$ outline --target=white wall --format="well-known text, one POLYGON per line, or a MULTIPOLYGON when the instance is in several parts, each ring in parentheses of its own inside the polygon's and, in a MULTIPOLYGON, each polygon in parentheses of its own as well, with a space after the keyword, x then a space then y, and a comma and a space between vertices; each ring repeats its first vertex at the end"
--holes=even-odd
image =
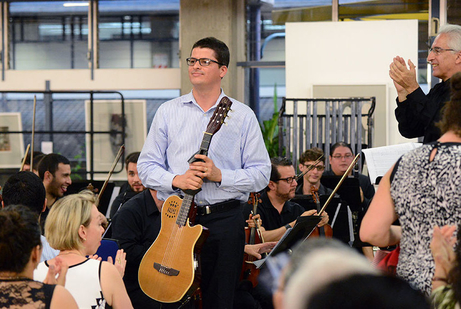
POLYGON ((411 59, 414 64, 418 62, 418 20, 394 20, 390 21, 325 22, 293 23, 286 23, 286 98, 312 98, 314 85, 387 85, 387 106, 378 106, 375 115, 375 122, 383 122, 387 132, 375 132, 375 134, 386 134, 386 144, 390 145, 410 141, 400 136, 394 114, 396 91, 388 74, 389 66, 394 56, 399 55, 407 59, 411 59))

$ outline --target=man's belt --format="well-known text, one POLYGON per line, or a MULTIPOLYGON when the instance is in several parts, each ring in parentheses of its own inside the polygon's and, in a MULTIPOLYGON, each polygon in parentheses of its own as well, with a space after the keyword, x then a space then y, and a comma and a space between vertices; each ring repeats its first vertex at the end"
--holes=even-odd
POLYGON ((211 205, 201 206, 197 206, 197 214, 200 215, 208 215, 214 213, 222 212, 230 210, 239 206, 240 206, 240 201, 235 199, 234 199, 227 201, 218 203, 211 205))

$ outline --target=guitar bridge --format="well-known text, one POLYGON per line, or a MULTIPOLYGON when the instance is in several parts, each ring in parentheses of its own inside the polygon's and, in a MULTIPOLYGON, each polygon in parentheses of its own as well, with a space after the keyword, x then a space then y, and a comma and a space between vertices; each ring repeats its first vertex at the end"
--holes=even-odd
POLYGON ((154 269, 155 269, 159 272, 166 275, 171 276, 178 276, 179 272, 178 270, 168 267, 162 265, 158 263, 154 263, 154 269))

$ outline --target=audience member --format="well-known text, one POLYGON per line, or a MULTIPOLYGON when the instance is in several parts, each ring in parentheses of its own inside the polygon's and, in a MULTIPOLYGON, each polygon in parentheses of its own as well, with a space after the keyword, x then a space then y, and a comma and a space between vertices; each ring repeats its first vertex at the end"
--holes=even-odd
MULTIPOLYGON (((318 214, 316 210, 311 210, 305 211, 303 207, 290 201, 295 195, 296 184, 297 186, 295 171, 291 161, 285 158, 271 158, 271 174, 269 183, 266 189, 261 195, 261 201, 258 205, 257 212, 260 216, 262 220, 262 225, 261 229, 263 237, 265 241, 278 241, 288 229, 294 226, 299 216, 309 216, 318 214)), ((328 215, 325 211, 319 225, 320 226, 325 225, 329 219, 328 215)))
MULTIPOLYGON (((39 262, 41 253, 40 230, 37 215, 24 206, 16 206, 12 205, 0 211, 0 308, 44 308, 59 309, 64 308, 69 309, 78 308, 77 304, 71 295, 66 289, 59 285, 43 283, 33 280, 33 273, 39 262)), ((54 274, 54 268, 51 274, 54 274)))
POLYGON ((442 79, 442 83, 435 85, 426 96, 417 81, 416 66, 408 59, 408 69, 403 58, 399 56, 395 57, 390 65, 389 75, 393 79, 398 95, 395 113, 398 124, 399 131, 404 137, 411 138, 423 136, 423 142, 428 143, 437 140, 442 134, 435 124, 440 120, 442 115, 441 110, 444 105, 450 98, 450 90, 449 81, 453 74, 461 71, 461 61, 459 60, 461 49, 461 26, 446 24, 440 28, 437 36, 432 44, 427 60, 433 69, 432 76, 442 79))
POLYGON ((59 154, 51 153, 42 158, 39 165, 39 176, 42 180, 46 190, 47 206, 41 217, 41 224, 42 232, 44 229, 44 225, 49 212, 54 203, 60 198, 63 197, 68 187, 72 182, 70 177, 71 173, 70 161, 65 157, 59 154))
POLYGON ((452 98, 445 106, 443 113, 443 120, 438 124, 443 134, 438 141, 424 145, 402 156, 381 180, 378 191, 363 221, 360 233, 362 238, 374 245, 383 246, 400 243, 400 251, 397 269, 397 274, 418 289, 429 295, 431 291, 431 280, 434 274, 434 260, 430 251, 430 242, 434 226, 457 225, 461 220, 461 192, 458 187, 461 182, 461 118, 461 73, 456 73, 451 80, 452 98), (391 225, 398 217, 401 226, 391 225))
POLYGON ((111 206, 110 214, 109 218, 113 218, 115 214, 122 205, 132 197, 146 189, 143 185, 138 175, 137 164, 140 152, 134 152, 129 154, 125 160, 125 166, 127 174, 127 183, 122 186, 119 194, 114 200, 111 206))
POLYGON ((457 240, 461 239, 461 229, 458 228, 457 238, 453 237, 456 227, 447 225, 442 227, 435 226, 433 232, 433 237, 430 246, 435 265, 434 270, 434 275, 432 278, 432 291, 431 298, 434 308, 439 309, 454 309, 460 307, 461 293, 461 247, 458 241, 455 251, 453 247, 457 240))
POLYGON ((331 281, 353 274, 362 273, 369 273, 373 274, 378 273, 363 256, 342 242, 333 238, 329 238, 320 237, 306 240, 294 248, 293 253, 288 263, 283 270, 282 276, 278 280, 279 284, 277 290, 274 294, 274 305, 276 305, 276 309, 289 308, 304 308, 313 294, 331 281))
POLYGON ((51 246, 61 251, 57 258, 40 263, 33 277, 38 280, 43 280, 49 268, 56 264, 56 259, 60 258, 69 266, 65 286, 74 297, 80 308, 105 308, 106 304, 114 308, 132 308, 132 306, 121 277, 126 262, 125 255, 121 249, 117 253, 114 266, 110 257, 108 262, 88 258, 85 256, 95 254, 99 246, 104 229, 102 225, 104 217, 98 210, 95 204, 96 200, 94 195, 89 191, 84 191, 78 194, 69 195, 59 200, 52 208, 45 226, 45 233, 51 246))
POLYGON ((322 288, 311 296, 308 305, 299 308, 305 309, 367 309, 371 308, 378 309, 427 309, 431 308, 429 302, 421 292, 414 289, 406 282, 398 277, 381 275, 367 274, 357 274, 333 281, 322 288))
MULTIPOLYGON (((11 176, 4 185, 2 193, 3 200, 2 202, 3 206, 16 205, 23 205, 29 208, 32 212, 36 213, 40 221, 41 213, 46 209, 46 193, 42 182, 38 176, 31 172, 24 171, 11 176)), ((45 237, 46 236, 41 235, 42 249, 41 258, 41 262, 48 259, 51 259, 58 255, 59 251, 52 248, 51 247, 45 237)))

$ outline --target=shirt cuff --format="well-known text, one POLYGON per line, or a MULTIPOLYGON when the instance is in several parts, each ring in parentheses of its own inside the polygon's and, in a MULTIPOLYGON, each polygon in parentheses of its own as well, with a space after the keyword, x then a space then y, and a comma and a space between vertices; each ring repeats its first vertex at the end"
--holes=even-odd
POLYGON ((221 169, 221 175, 222 175, 220 183, 217 183, 217 187, 223 189, 229 188, 233 186, 233 180, 232 182, 234 175, 234 171, 229 170, 225 169, 221 169))

